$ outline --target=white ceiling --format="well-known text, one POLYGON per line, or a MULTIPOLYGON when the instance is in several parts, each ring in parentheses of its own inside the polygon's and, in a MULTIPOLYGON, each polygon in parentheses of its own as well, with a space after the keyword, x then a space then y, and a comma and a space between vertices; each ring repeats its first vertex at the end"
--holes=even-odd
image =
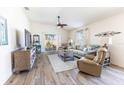
POLYGON ((66 30, 72 30, 76 28, 80 27, 84 25, 86 25, 101 19, 115 15, 121 12, 124 12, 124 8, 110 7, 29 7, 29 11, 25 10, 26 15, 28 16, 29 20, 42 23, 44 24, 48 24, 51 25, 56 26, 57 22, 57 16, 61 16, 61 22, 64 23, 68 24, 68 26, 63 28, 66 30))

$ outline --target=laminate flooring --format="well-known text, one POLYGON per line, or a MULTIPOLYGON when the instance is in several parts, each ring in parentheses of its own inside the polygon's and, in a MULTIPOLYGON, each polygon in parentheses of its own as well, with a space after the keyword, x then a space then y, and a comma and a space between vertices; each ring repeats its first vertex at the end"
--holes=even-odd
POLYGON ((124 84, 124 69, 117 66, 111 65, 107 67, 103 68, 102 72, 101 77, 95 77, 78 71, 80 70, 76 69, 75 69, 62 72, 56 73, 54 71, 51 64, 50 64, 49 60, 47 56, 47 53, 41 53, 43 54, 39 54, 35 63, 33 67, 30 71, 25 71, 21 72, 18 74, 13 74, 8 80, 5 84, 8 85, 115 85, 124 84))

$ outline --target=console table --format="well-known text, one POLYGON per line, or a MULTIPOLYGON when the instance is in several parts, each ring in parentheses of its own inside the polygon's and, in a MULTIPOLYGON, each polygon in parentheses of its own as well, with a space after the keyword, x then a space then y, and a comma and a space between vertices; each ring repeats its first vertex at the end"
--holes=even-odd
POLYGON ((12 53, 12 71, 17 73, 21 71, 28 70, 30 70, 32 68, 36 58, 36 48, 34 47, 32 48, 24 50, 26 49, 20 49, 13 52, 12 53))

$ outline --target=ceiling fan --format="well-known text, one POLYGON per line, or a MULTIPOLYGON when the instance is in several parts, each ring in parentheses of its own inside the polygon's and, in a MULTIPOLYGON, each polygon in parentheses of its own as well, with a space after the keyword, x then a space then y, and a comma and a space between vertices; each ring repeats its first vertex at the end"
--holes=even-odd
POLYGON ((60 16, 56 17, 58 18, 58 21, 57 26, 63 28, 65 26, 69 26, 66 24, 64 24, 60 22, 60 16))

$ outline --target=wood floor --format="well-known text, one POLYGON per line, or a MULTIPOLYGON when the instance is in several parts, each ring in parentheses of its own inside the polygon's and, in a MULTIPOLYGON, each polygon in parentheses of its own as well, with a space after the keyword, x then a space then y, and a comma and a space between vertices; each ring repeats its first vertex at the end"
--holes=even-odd
POLYGON ((30 71, 20 72, 22 73, 12 75, 10 78, 5 84, 12 85, 90 85, 105 85, 105 84, 109 85, 118 84, 124 84, 124 69, 122 68, 116 67, 118 66, 113 66, 107 67, 103 69, 101 77, 96 77, 88 75, 84 73, 79 72, 78 69, 75 69, 58 73, 55 73, 48 59, 47 54, 43 53, 38 56, 37 61, 34 66, 30 71))

